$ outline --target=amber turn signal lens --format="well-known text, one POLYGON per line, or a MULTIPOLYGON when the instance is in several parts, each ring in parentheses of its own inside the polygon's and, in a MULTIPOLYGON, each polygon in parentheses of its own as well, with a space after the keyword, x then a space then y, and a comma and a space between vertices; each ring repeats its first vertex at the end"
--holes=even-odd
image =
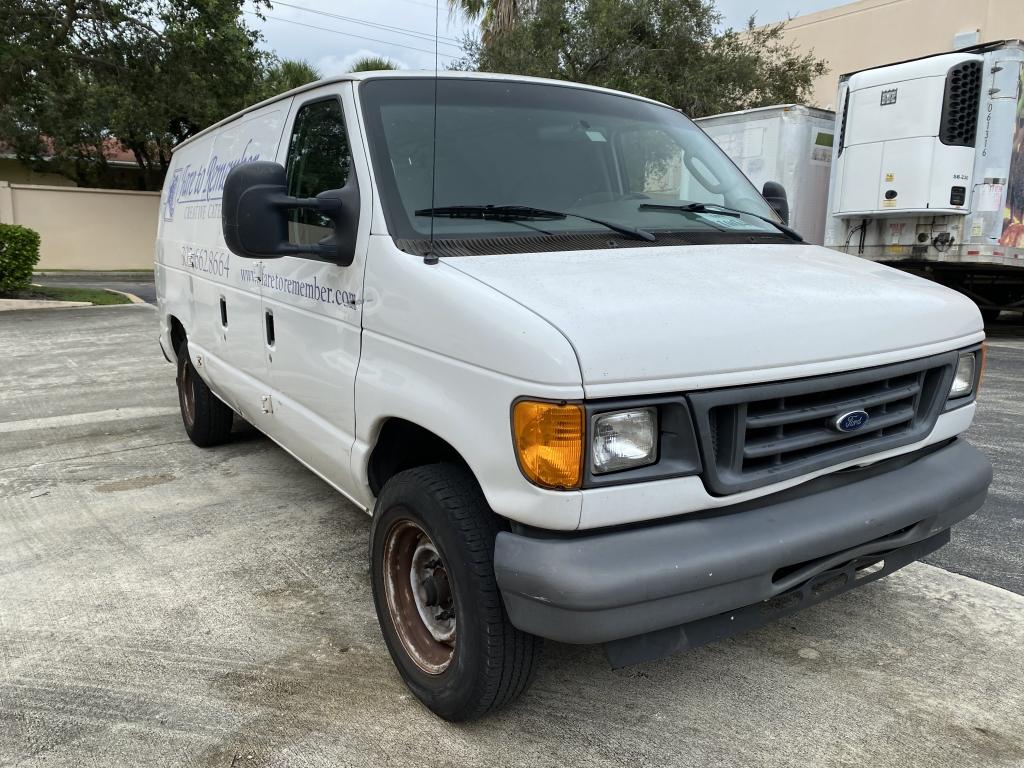
POLYGON ((576 489, 581 485, 584 436, 584 412, 580 405, 529 401, 521 401, 515 404, 513 411, 513 432, 518 459, 523 472, 530 481, 542 487, 556 489, 576 489))

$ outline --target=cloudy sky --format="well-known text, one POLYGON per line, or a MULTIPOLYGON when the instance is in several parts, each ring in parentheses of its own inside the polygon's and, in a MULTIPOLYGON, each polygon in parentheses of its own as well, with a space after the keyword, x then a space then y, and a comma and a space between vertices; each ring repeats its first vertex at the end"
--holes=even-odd
MULTIPOLYGON (((433 37, 435 17, 433 0, 288 0, 284 2, 274 0, 274 9, 266 13, 266 22, 249 14, 247 21, 264 34, 264 46, 275 51, 281 58, 304 59, 315 65, 324 76, 346 71, 353 60, 363 56, 378 55, 390 58, 404 68, 433 68, 433 37)), ((756 14, 758 22, 767 23, 841 4, 841 0, 718 0, 717 4, 726 25, 740 28, 751 14, 756 14)), ((460 43, 466 32, 474 32, 477 25, 447 11, 447 0, 439 0, 441 9, 439 21, 439 58, 442 66, 460 56, 460 43)))

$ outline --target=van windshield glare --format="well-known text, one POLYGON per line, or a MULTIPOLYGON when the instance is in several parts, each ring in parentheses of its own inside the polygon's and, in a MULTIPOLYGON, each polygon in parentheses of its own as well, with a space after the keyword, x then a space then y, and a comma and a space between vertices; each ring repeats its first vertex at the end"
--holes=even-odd
POLYGON ((429 238, 432 220, 434 236, 440 239, 514 237, 605 232, 595 219, 650 233, 666 232, 707 233, 710 242, 721 233, 779 235, 776 227, 756 217, 778 219, 753 186, 715 144, 686 117, 672 109, 635 98, 552 84, 445 77, 437 79, 436 160, 433 151, 435 81, 431 78, 386 78, 363 81, 358 88, 376 177, 389 230, 396 239, 413 240, 429 238), (498 216, 416 216, 417 211, 459 206, 517 206, 565 212, 565 218, 544 220, 542 229, 524 228, 521 222, 498 216), (722 205, 755 215, 726 215, 711 208, 684 216, 661 207, 695 202, 722 205))

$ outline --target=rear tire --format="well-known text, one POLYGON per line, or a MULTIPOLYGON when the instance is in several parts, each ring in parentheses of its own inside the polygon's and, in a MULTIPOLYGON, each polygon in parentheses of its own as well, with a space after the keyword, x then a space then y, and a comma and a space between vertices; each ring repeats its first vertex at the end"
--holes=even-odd
POLYGON ((542 640, 515 628, 508 619, 494 576, 493 553, 499 525, 474 478, 465 468, 450 464, 436 464, 406 470, 389 479, 377 502, 370 535, 371 580, 377 613, 387 647, 406 685, 421 702, 449 722, 476 719, 515 700, 526 690, 532 680, 542 640))
POLYGON ((191 362, 187 341, 183 341, 177 351, 177 387, 183 424, 191 442, 200 447, 210 447, 222 444, 228 440, 231 432, 234 414, 230 407, 217 398, 198 374, 191 362))

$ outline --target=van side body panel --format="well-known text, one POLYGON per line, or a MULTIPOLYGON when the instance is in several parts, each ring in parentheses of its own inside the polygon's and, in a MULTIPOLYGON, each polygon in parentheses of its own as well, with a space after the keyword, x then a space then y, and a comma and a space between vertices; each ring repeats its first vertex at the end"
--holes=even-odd
POLYGON ((357 439, 353 452, 353 472, 359 484, 356 496, 370 505, 372 498, 366 473, 368 459, 380 430, 389 417, 402 418, 424 427, 452 445, 473 471, 492 509, 511 519, 548 529, 573 530, 579 523, 582 493, 543 490, 529 483, 519 470, 512 440, 510 417, 513 400, 523 396, 575 401, 583 397, 579 368, 573 349, 564 336, 540 316, 443 263, 428 265, 420 258, 398 251, 389 236, 372 236, 366 275, 363 350, 356 386, 357 439))
POLYGON ((229 170, 239 163, 275 158, 291 100, 285 99, 270 104, 195 141, 174 153, 161 200, 157 255, 158 302, 163 345, 175 354, 169 339, 169 316, 177 317, 188 334, 190 352, 199 374, 215 393, 255 426, 264 430, 269 424, 259 406, 266 370, 260 288, 261 261, 241 258, 226 249, 221 230, 220 205, 223 183, 229 170))
POLYGON ((352 100, 351 83, 343 82, 312 90, 293 98, 276 161, 286 167, 296 117, 305 106, 331 102, 341 104, 348 141, 353 150, 350 170, 359 178, 360 208, 354 259, 346 268, 329 261, 307 257, 287 257, 264 260, 261 287, 264 321, 273 318, 274 344, 266 343, 267 391, 272 396, 274 415, 266 432, 333 485, 349 493, 353 485, 349 458, 356 430, 353 391, 360 355, 363 300, 362 287, 374 196, 352 100))

